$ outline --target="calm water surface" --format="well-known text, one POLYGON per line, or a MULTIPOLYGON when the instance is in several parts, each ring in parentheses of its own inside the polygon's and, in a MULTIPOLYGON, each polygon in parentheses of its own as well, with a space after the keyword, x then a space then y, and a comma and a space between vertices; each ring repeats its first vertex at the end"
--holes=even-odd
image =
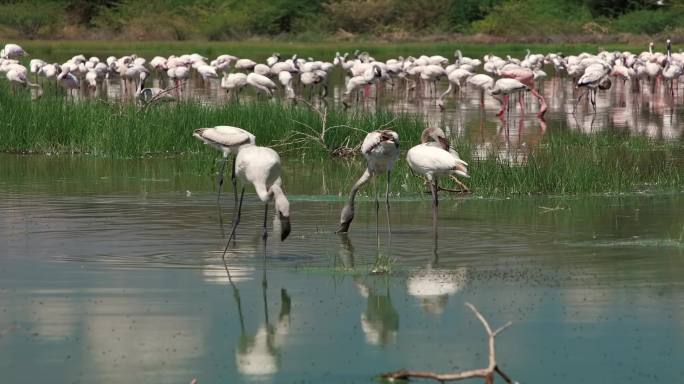
MULTIPOLYGON (((3 155, 0 182, 0 371, 5 381, 19 382, 86 383, 189 383, 194 377, 201 383, 256 382, 373 382, 373 375, 402 367, 445 372, 486 366, 485 332, 463 303, 474 303, 495 327, 511 320, 514 324, 496 340, 499 364, 519 382, 618 383, 684 382, 684 194, 524 198, 510 199, 451 198, 443 199, 435 228, 427 196, 394 197, 391 210, 392 236, 388 237, 383 213, 377 239, 374 206, 367 198, 360 203, 350 235, 333 234, 342 203, 335 189, 319 195, 320 179, 293 176, 287 187, 292 203, 293 234, 282 244, 274 234, 264 246, 260 238, 261 203, 248 192, 236 246, 227 253, 233 285, 229 282, 221 258, 233 212, 231 191, 226 192, 221 212, 217 210, 210 175, 186 176, 174 172, 174 160, 101 160, 78 158, 3 155), (390 274, 370 275, 377 262, 390 265, 390 274)), ((287 174, 307 173, 292 167, 287 174)))

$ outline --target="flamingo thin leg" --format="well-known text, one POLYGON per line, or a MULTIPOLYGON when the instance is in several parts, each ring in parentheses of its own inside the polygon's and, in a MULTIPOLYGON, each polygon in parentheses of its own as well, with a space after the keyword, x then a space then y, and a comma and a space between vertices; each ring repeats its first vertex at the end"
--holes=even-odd
POLYGON ((234 239, 236 232, 237 227, 240 221, 242 203, 244 195, 244 186, 241 191, 241 193, 237 212, 235 217, 234 220, 231 232, 226 246, 222 255, 222 260, 223 258, 224 263, 226 263, 225 258, 226 253, 230 245, 232 239, 233 240, 234 239))
POLYGON ((433 199, 433 214, 436 218, 437 213, 438 201, 438 186, 436 181, 434 181, 430 183, 430 186, 433 199))
POLYGON ((391 171, 387 171, 387 176, 386 191, 385 195, 386 211, 387 220, 388 232, 391 236, 391 231, 390 212, 389 193, 390 189, 390 185, 391 171))
POLYGON ((262 237, 264 241, 265 242, 268 236, 267 229, 267 224, 268 206, 268 202, 266 202, 265 207, 264 215, 263 228, 262 237))
POLYGON ((216 181, 217 189, 217 204, 221 203, 220 202, 221 189, 223 184, 223 177, 227 160, 227 156, 223 156, 222 163, 218 174, 217 175, 216 181))

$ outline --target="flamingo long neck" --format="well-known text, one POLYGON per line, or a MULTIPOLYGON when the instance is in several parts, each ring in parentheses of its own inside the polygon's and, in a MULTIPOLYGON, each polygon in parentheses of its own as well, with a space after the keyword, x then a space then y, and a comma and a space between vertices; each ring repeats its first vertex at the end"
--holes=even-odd
POLYGON ((350 205, 353 209, 355 198, 355 197, 362 186, 366 184, 370 179, 372 175, 370 171, 367 168, 364 173, 356 182, 352 188, 346 205, 350 205))
POLYGON ((275 207, 278 212, 284 217, 289 217, 289 208, 290 204, 278 182, 277 182, 272 185, 270 189, 274 199, 275 203, 275 207))
POLYGON ((140 81, 137 92, 140 93, 141 93, 144 88, 145 88, 144 83, 145 85, 145 77, 141 76, 140 79, 140 81))
POLYGON ((421 135, 421 143, 427 143, 429 139, 429 129, 428 131, 427 129, 423 131, 421 135))
POLYGON ((271 193, 268 188, 267 188, 265 183, 254 183, 255 190, 259 198, 262 202, 267 202, 269 201, 271 197, 271 193))

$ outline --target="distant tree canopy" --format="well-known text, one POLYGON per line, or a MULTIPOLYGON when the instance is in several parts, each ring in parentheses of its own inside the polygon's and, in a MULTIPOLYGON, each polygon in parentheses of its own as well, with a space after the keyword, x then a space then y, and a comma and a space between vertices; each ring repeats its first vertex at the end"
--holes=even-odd
POLYGON ((593 16, 602 16, 614 18, 629 12, 634 11, 648 9, 654 9, 658 8, 658 2, 654 0, 586 0, 585 2, 593 16))
POLYGON ((643 33, 652 34, 684 29, 684 0, 0 0, 0 34, 12 34, 25 38, 82 36, 84 31, 93 31, 103 36, 143 39, 231 39, 252 36, 292 35, 318 37, 332 34, 355 35, 374 35, 395 34, 410 36, 456 32, 463 33, 481 33, 514 37, 556 34, 580 34, 589 31, 643 33))

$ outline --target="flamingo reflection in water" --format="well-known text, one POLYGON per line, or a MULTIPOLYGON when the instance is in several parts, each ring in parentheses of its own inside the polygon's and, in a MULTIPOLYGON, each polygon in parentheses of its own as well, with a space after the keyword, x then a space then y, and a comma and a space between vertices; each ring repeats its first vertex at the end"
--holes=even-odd
POLYGON ((255 332, 248 331, 245 323, 240 292, 228 266, 224 263, 228 281, 232 289, 240 325, 240 338, 235 350, 235 360, 238 371, 244 376, 266 376, 275 374, 279 370, 280 362, 280 351, 286 343, 290 325, 291 298, 286 289, 281 287, 280 294, 280 310, 274 325, 269 315, 268 304, 268 286, 266 270, 266 249, 264 243, 264 261, 262 269, 262 279, 261 283, 264 319, 255 332))
POLYGON ((425 268, 413 272, 408 276, 407 287, 408 294, 420 300, 420 304, 422 309, 427 312, 436 315, 441 315, 445 310, 449 297, 457 293, 462 290, 466 283, 467 277, 467 269, 463 267, 448 269, 439 267, 438 244, 438 229, 436 216, 433 216, 433 249, 432 256, 425 268))
MULTIPOLYGON (((364 333, 366 343, 373 345, 385 345, 395 343, 399 327, 399 315, 392 301, 390 293, 390 282, 388 276, 354 276, 354 283, 361 297, 367 301, 366 309, 360 315, 361 328, 364 333)), ((339 237, 340 241, 339 255, 345 268, 350 269, 355 268, 354 249, 352 242, 346 233, 341 233, 339 237)), ((376 254, 376 263, 379 256, 376 254)))

